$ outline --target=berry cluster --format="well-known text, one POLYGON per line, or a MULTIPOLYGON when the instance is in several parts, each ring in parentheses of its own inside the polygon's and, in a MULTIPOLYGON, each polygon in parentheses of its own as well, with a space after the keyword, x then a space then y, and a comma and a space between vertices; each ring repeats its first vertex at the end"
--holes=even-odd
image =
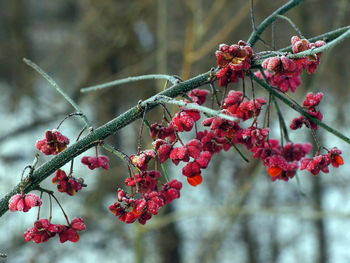
MULTIPOLYGON (((301 75, 304 69, 310 74, 314 74, 320 62, 321 53, 319 53, 314 56, 305 57, 305 58, 292 59, 288 58, 288 54, 268 58, 262 63, 262 67, 267 70, 264 71, 264 75, 260 72, 255 73, 259 78, 263 79, 266 77, 269 83, 283 92, 288 92, 290 89, 293 93, 302 84, 301 75)), ((320 47, 326 44, 324 41, 316 41, 315 43, 311 43, 305 39, 301 39, 297 36, 293 36, 291 40, 292 46, 292 53, 294 54, 302 52, 311 49, 320 47)))
MULTIPOLYGON (((303 103, 304 108, 306 109, 308 114, 309 114, 313 117, 321 121, 323 119, 323 115, 317 108, 317 107, 321 101, 324 95, 324 94, 320 92, 316 94, 310 93, 307 94, 306 98, 303 103)), ((312 121, 302 116, 299 117, 294 119, 293 118, 290 128, 294 130, 301 128, 304 123, 306 127, 313 129, 311 130, 317 130, 318 128, 317 124, 316 124, 312 121)))
POLYGON ((136 174, 133 178, 126 178, 125 184, 131 187, 136 187, 138 192, 143 196, 139 198, 131 197, 123 190, 119 189, 117 192, 118 201, 109 207, 110 211, 116 216, 118 216, 120 221, 127 223, 134 223, 137 219, 139 223, 144 224, 150 219, 152 218, 152 215, 157 215, 161 207, 172 202, 175 199, 180 198, 180 191, 182 187, 182 183, 180 181, 174 180, 168 182, 162 185, 161 189, 159 189, 160 182, 158 180, 161 176, 160 172, 152 170, 150 171, 146 171, 140 174, 136 174))
POLYGON ((86 229, 86 226, 82 218, 75 218, 67 225, 55 224, 51 224, 50 219, 41 219, 34 222, 34 226, 28 229, 24 234, 24 239, 28 242, 32 240, 36 243, 42 243, 47 241, 58 233, 61 244, 67 241, 78 242, 80 238, 79 234, 76 232, 81 231, 86 229))
POLYGON ((13 212, 14 211, 20 211, 27 212, 33 207, 40 206, 42 205, 42 201, 37 195, 29 193, 30 194, 26 194, 22 193, 23 194, 17 194, 11 197, 9 201, 9 210, 13 212))
POLYGON ((328 166, 332 163, 332 166, 337 168, 339 166, 344 164, 343 158, 339 155, 343 152, 340 150, 336 148, 332 148, 327 154, 319 155, 318 155, 312 158, 306 158, 302 160, 301 165, 301 170, 305 169, 309 171, 314 175, 320 174, 320 170, 321 171, 328 174, 329 170, 328 166))
POLYGON ((62 135, 59 131, 55 130, 47 130, 45 134, 45 138, 41 140, 38 140, 36 144, 37 149, 42 152, 46 155, 56 155, 66 149, 70 141, 69 140, 66 136, 62 135))
POLYGON ((65 172, 59 168, 56 172, 56 176, 52 178, 52 183, 57 184, 57 188, 59 192, 64 192, 71 196, 76 194, 77 191, 83 189, 81 188, 86 185, 83 184, 83 178, 77 179, 70 175, 68 177, 65 172))
POLYGON ((109 158, 106 156, 84 156, 81 160, 82 164, 87 165, 89 169, 93 170, 96 168, 102 168, 106 170, 107 170, 110 168, 109 163, 109 158))
MULTIPOLYGON (((170 159, 176 166, 184 162, 182 173, 190 185, 197 186, 203 182, 202 173, 208 166, 214 154, 229 150, 232 145, 242 145, 253 154, 253 158, 261 158, 272 180, 282 180, 287 181, 295 176, 298 169, 306 169, 306 162, 310 165, 311 159, 305 156, 311 153, 312 145, 308 143, 293 143, 289 141, 286 145, 281 145, 279 140, 269 138, 270 128, 258 127, 258 118, 268 101, 264 97, 250 99, 241 91, 231 90, 222 100, 219 111, 238 120, 232 121, 216 116, 203 119, 200 126, 201 114, 197 109, 182 107, 169 120, 164 117, 163 121, 151 124, 150 131, 153 142, 153 149, 146 149, 130 157, 131 162, 140 172, 132 175, 124 183, 132 188, 133 194, 131 195, 120 189, 117 193, 118 199, 116 203, 110 206, 110 210, 123 222, 132 223, 137 220, 143 224, 159 211, 163 205, 169 203, 163 192, 170 187, 174 193, 169 200, 172 200, 180 196, 181 183, 175 179, 166 184, 161 183, 161 173, 156 170, 147 170, 152 160, 161 164, 170 159), (184 142, 180 134, 185 132, 192 132, 193 136, 188 142, 184 142), (251 124, 246 127, 242 124, 248 120, 253 120, 251 124), (201 125, 205 130, 197 130, 201 125)), ((253 56, 253 51, 245 42, 241 41, 239 43, 231 46, 222 44, 216 54, 219 69, 216 74, 220 86, 226 86, 231 82, 237 82, 239 78, 244 78, 251 67, 253 56)), ((288 89, 278 86, 283 92, 289 89, 295 90, 296 86, 301 84, 300 74, 303 69, 313 73, 319 62, 319 53, 315 62, 311 58, 291 60, 286 56, 272 58, 265 60, 262 66, 267 69, 266 74, 273 76, 275 80, 279 77, 294 83, 288 89)), ((323 96, 322 93, 315 94, 309 93, 303 105, 311 115, 321 120, 323 115, 316 108, 323 96)), ((193 89, 187 96, 184 102, 202 105, 206 102, 209 91, 200 89, 193 89)), ((311 48, 321 46, 325 42, 307 43, 303 40, 296 41, 296 37, 293 37, 293 54, 311 48)), ((343 164, 340 154, 340 150, 332 149, 326 156, 332 156, 327 163, 339 166, 343 164)), ((311 129, 316 125, 303 116, 297 120, 311 129)))
MULTIPOLYGON (((65 213, 62 208, 62 211, 67 221, 67 225, 55 224, 51 224, 51 214, 49 219, 39 219, 39 215, 40 209, 38 212, 38 220, 34 222, 34 227, 27 230, 24 234, 25 239, 27 242, 32 240, 36 243, 40 243, 45 242, 58 233, 61 243, 68 241, 75 242, 79 241, 80 237, 77 231, 81 231, 86 229, 86 226, 82 218, 76 218, 69 222, 65 213)), ((68 147, 70 140, 56 129, 45 131, 45 138, 36 142, 36 148, 46 155, 56 155, 63 151, 68 147)), ((67 175, 65 171, 58 169, 52 179, 52 183, 57 185, 57 190, 60 192, 65 193, 71 196, 75 195, 81 189, 86 186, 82 178, 78 179, 72 176, 73 170, 73 163, 72 161, 71 172, 67 175)), ((20 211, 27 212, 33 207, 42 205, 42 201, 41 198, 34 194, 24 194, 23 188, 21 188, 22 193, 11 197, 8 204, 10 211, 20 211)), ((81 160, 82 163, 92 170, 100 167, 104 169, 109 169, 109 158, 106 156, 99 156, 96 149, 96 156, 84 156, 81 160)), ((46 190, 39 187, 38 190, 42 192, 46 192, 58 202, 52 191, 46 190)))
POLYGON ((251 47, 247 43, 243 41, 239 41, 238 44, 229 45, 225 44, 221 44, 215 54, 217 58, 217 65, 221 68, 216 74, 220 86, 225 86, 229 83, 234 82, 238 82, 240 78, 244 78, 244 71, 251 69, 251 64, 253 55, 253 51, 251 47))
MULTIPOLYGON (((260 158, 272 180, 282 180, 287 181, 295 176, 298 170, 306 170, 315 176, 321 172, 329 173, 329 166, 338 167, 344 164, 340 149, 334 148, 328 150, 324 147, 318 147, 315 157, 306 157, 312 150, 312 145, 308 143, 292 143, 285 131, 281 132, 287 142, 270 137, 268 122, 261 125, 258 120, 262 113, 269 114, 270 101, 263 97, 256 98, 253 85, 252 90, 253 98, 249 98, 244 87, 243 91, 233 90, 227 91, 228 84, 252 75, 250 71, 253 63, 258 57, 247 43, 241 41, 232 45, 221 44, 216 54, 218 68, 215 74, 216 79, 210 79, 213 92, 212 96, 217 96, 217 91, 214 85, 215 80, 225 88, 220 99, 216 97, 220 114, 206 115, 199 111, 205 103, 210 92, 203 89, 194 89, 184 96, 185 107, 179 107, 178 111, 172 115, 164 105, 164 115, 161 121, 149 125, 151 137, 153 141, 151 149, 140 150, 129 157, 123 153, 124 159, 128 161, 129 175, 124 184, 131 189, 130 193, 118 188, 116 202, 109 206, 109 210, 121 221, 127 223, 137 222, 144 224, 160 211, 162 207, 179 198, 183 183, 175 179, 169 181, 157 168, 169 160, 175 165, 183 165, 182 172, 190 186, 196 187, 203 182, 203 170, 207 168, 214 155, 233 147, 242 155, 240 147, 251 153, 253 158, 260 158), (319 154, 322 149, 326 150, 326 154, 319 154), (186 142, 183 133, 187 133, 186 142), (223 114, 230 118, 221 117, 223 114)), ((301 84, 301 74, 305 70, 310 74, 314 73, 320 62, 320 54, 303 58, 292 59, 287 52, 282 55, 267 58, 260 67, 266 70, 254 73, 260 78, 264 79, 283 93, 296 90, 301 84)), ((39 219, 34 223, 34 227, 27 230, 24 235, 26 241, 32 240, 37 243, 41 243, 58 234, 61 242, 76 242, 80 239, 78 232, 86 229, 83 218, 75 218, 70 222, 62 209, 68 225, 52 224, 50 219, 39 219)), ((68 147, 69 139, 56 130, 47 130, 44 139, 37 141, 36 148, 46 155, 57 155, 68 147)), ((52 181, 57 187, 58 191, 73 196, 85 186, 83 179, 73 177, 73 160, 69 174, 58 168, 52 181)), ((9 200, 9 210, 26 212, 33 207, 42 205, 42 200, 34 194, 26 194, 22 189, 21 194, 15 195, 9 200)), ((301 107, 311 116, 321 121, 323 116, 318 107, 324 93, 308 93, 301 107)), ((96 156, 83 156, 81 162, 91 170, 101 168, 106 170, 110 168, 108 156, 99 156, 96 146, 96 156)), ((311 42, 292 36, 292 54, 326 45, 324 41, 311 42)), ((318 126, 304 115, 292 120, 290 127, 292 130, 299 129, 304 125, 314 133, 318 126)), ((47 193, 58 202, 52 191, 40 188, 36 190, 47 193)))

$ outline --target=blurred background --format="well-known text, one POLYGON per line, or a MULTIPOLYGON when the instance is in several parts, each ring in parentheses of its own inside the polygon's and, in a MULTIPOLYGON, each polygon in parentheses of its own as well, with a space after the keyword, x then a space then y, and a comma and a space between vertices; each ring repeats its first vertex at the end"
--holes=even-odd
MULTIPOLYGON (((85 94, 79 92, 80 88, 130 76, 154 73, 175 74, 186 80, 215 66, 215 51, 220 43, 232 44, 241 39, 246 41, 251 33, 250 0, 148 0, 138 1, 116 0, 67 0, 53 1, 31 0, 0 0, 0 197, 6 194, 19 180, 23 168, 32 162, 36 150, 34 146, 37 139, 42 138, 45 130, 55 128, 65 115, 73 112, 71 106, 36 73, 21 61, 25 57, 40 65, 78 102, 96 127, 110 120, 138 102, 163 89, 165 82, 143 81, 85 94)), ((204 184, 194 188, 185 183, 179 200, 175 201, 145 225, 122 223, 108 211, 108 206, 116 201, 115 192, 128 175, 126 164, 111 155, 112 169, 105 171, 91 171, 76 162, 74 173, 78 177, 83 177, 88 186, 74 197, 56 193, 70 218, 85 217, 88 230, 82 233, 80 242, 60 244, 57 237, 43 244, 25 243, 22 232, 33 225, 37 211, 31 211, 27 214, 7 213, 0 218, 0 251, 8 255, 7 259, 0 258, 0 262, 29 262, 33 263, 58 262, 204 262, 291 263, 295 262, 340 263, 350 262, 350 225, 349 146, 321 129, 316 133, 325 147, 342 149, 346 165, 319 176, 312 176, 308 173, 299 173, 300 184, 294 179, 288 182, 272 182, 260 162, 252 160, 247 164, 234 150, 215 156, 210 166, 204 173, 204 184)), ((301 103, 307 91, 323 91, 326 95, 321 105, 325 122, 349 136, 350 120, 347 114, 350 110, 349 97, 350 70, 349 39, 325 53, 317 73, 312 76, 303 76, 303 85, 292 97, 301 103)), ((350 24, 350 0, 310 0, 287 13, 307 38, 350 24)), ((129 154, 135 153, 140 120, 107 139, 109 143, 129 154)), ((290 37, 297 34, 283 19, 274 24, 274 43, 277 49, 290 45, 290 37)), ((255 22, 259 23, 274 10, 286 2, 278 0, 254 0, 255 22)), ((73 117, 65 122, 60 130, 74 139, 83 125, 81 120, 73 117)), ((306 129, 290 132, 291 138, 296 142, 313 141, 306 129)), ((180 169, 170 164, 168 168, 170 176, 185 182, 180 169)), ((64 223, 64 218, 55 205, 53 223, 64 223)), ((273 123, 277 116, 272 112, 272 134, 279 139, 278 123, 273 123)), ((300 115, 282 106, 287 121, 300 115)), ((45 196, 41 217, 49 217, 48 201, 45 196)), ((160 118, 160 112, 154 111, 146 116, 154 121, 160 118)), ((151 147, 151 140, 145 131, 143 147, 151 147)), ((272 33, 270 29, 262 36, 271 45, 272 33)), ((49 178, 41 185, 55 190, 49 178)), ((265 45, 260 42, 254 51, 266 50, 265 45)), ((46 162, 50 157, 41 156, 39 162, 46 162)), ((257 87, 258 95, 269 96, 257 87)), ((237 83, 231 89, 242 88, 237 83)))

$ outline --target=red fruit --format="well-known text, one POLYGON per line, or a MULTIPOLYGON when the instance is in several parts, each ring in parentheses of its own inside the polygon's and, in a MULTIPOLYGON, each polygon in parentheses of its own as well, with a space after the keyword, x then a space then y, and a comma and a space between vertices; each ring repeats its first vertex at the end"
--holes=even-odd
POLYGON ((81 160, 82 163, 86 165, 92 170, 96 168, 100 168, 100 167, 106 170, 107 170, 110 168, 109 163, 109 158, 106 156, 100 156, 96 157, 90 156, 84 156, 81 160))
POLYGON ((203 169, 207 168, 208 165, 211 159, 212 155, 209 151, 203 151, 205 152, 201 152, 200 156, 196 159, 196 161, 200 166, 203 169))
POLYGON ((45 134, 45 139, 39 140, 37 141, 36 145, 37 149, 44 153, 46 155, 55 155, 61 152, 66 149, 68 144, 69 144, 69 140, 66 136, 62 135, 59 131, 55 130, 47 130, 45 134))
POLYGON ((187 177, 187 180, 189 184, 195 187, 196 186, 202 183, 203 182, 203 178, 202 178, 201 174, 197 174, 197 175, 189 177, 187 177))
POLYGON ((269 173, 271 177, 277 177, 281 175, 283 171, 280 167, 272 167, 268 169, 268 173, 269 173))
POLYGON ((77 191, 81 190, 83 186, 87 186, 81 182, 72 177, 68 177, 64 171, 60 169, 58 169, 55 176, 52 180, 53 184, 57 184, 57 188, 59 192, 64 192, 71 196, 75 195, 77 191))
POLYGON ((203 147, 202 143, 197 139, 193 139, 186 145, 189 155, 193 158, 197 158, 199 157, 203 147))
POLYGON ((139 169, 143 171, 147 170, 149 161, 154 158, 155 158, 156 154, 157 153, 153 150, 144 150, 146 151, 142 151, 140 154, 136 155, 131 155, 130 158, 132 164, 139 168, 139 169))
POLYGON ((10 198, 8 206, 10 211, 20 211, 27 212, 33 207, 42 205, 42 201, 37 195, 33 194, 16 194, 10 198))
POLYGON ((79 241, 80 239, 80 237, 76 230, 75 230, 71 228, 67 228, 67 229, 59 233, 60 242, 63 243, 67 241, 69 241, 74 242, 74 243, 79 241))
POLYGON ((71 222, 70 224, 72 228, 78 231, 81 231, 86 229, 86 226, 84 221, 83 218, 74 218, 71 222))
POLYGON ((339 165, 344 165, 344 161, 342 157, 340 155, 336 155, 334 158, 335 162, 339 165))
POLYGON ((200 174, 200 164, 195 161, 194 162, 190 162, 185 166, 183 167, 182 172, 184 176, 190 177, 194 176, 198 174, 200 174))
POLYGON ((187 162, 189 161, 189 155, 187 147, 183 146, 179 146, 181 147, 173 148, 173 149, 170 154, 170 158, 171 158, 174 164, 178 165, 178 164, 180 161, 187 162))
POLYGON ((194 101, 192 102, 199 104, 197 105, 201 105, 205 103, 206 99, 206 97, 209 93, 209 91, 207 90, 199 89, 197 88, 190 91, 191 92, 187 95, 194 101))

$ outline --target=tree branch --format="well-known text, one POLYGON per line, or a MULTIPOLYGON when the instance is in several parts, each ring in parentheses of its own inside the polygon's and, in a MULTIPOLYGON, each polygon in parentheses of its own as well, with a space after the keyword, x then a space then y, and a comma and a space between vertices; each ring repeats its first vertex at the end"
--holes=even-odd
POLYGON ((350 144, 350 138, 347 137, 343 134, 327 125, 309 114, 301 107, 289 99, 282 93, 280 92, 275 88, 271 86, 263 80, 257 77, 252 73, 250 77, 262 87, 268 91, 269 93, 273 95, 287 105, 304 116, 308 119, 329 132, 333 134, 347 143, 350 144))
MULTIPOLYGON (((315 42, 319 40, 324 40, 327 42, 329 42, 335 39, 336 39, 342 35, 350 29, 350 26, 346 26, 332 31, 327 32, 321 35, 316 36, 307 40, 311 41, 309 42, 315 42)), ((284 52, 291 52, 292 48, 292 46, 288 46, 288 47, 283 48, 275 52, 269 52, 269 54, 262 56, 257 60, 255 60, 251 68, 255 68, 260 67, 261 64, 266 58, 271 57, 276 55, 276 52, 280 53, 280 54, 284 52)), ((302 52, 298 53, 299 54, 302 52)))
POLYGON ((259 39, 261 35, 266 29, 269 25, 270 25, 277 19, 277 15, 281 15, 285 13, 292 8, 297 5, 304 1, 305 0, 291 0, 284 5, 279 8, 264 20, 250 36, 248 40, 248 44, 253 47, 255 44, 259 39))
POLYGON ((346 38, 350 37, 350 29, 349 29, 333 40, 329 42, 325 45, 317 48, 307 50, 299 53, 288 55, 289 58, 298 58, 307 57, 311 55, 315 55, 315 54, 323 52, 337 45, 341 42, 345 40, 346 38))
POLYGON ((134 82, 145 80, 151 80, 162 79, 166 80, 170 82, 174 85, 180 82, 182 80, 181 79, 175 76, 160 74, 150 74, 148 75, 143 75, 131 77, 126 78, 113 81, 97 85, 84 88, 83 87, 80 91, 83 93, 92 91, 96 91, 102 89, 115 86, 124 84, 134 82))
MULTIPOLYGON (((28 176, 0 200, 0 218, 8 209, 8 201, 13 194, 20 193, 20 186, 23 186, 26 193, 33 190, 45 179, 65 164, 77 156, 119 130, 141 117, 145 111, 149 111, 161 103, 159 98, 164 97, 169 97, 174 98, 202 85, 212 82, 215 71, 209 71, 186 81, 176 84, 166 90, 161 92, 142 102, 105 124, 96 129, 80 140, 72 145, 68 148, 39 167, 29 176, 28 176)), ((309 115, 303 108, 293 102, 264 81, 251 74, 251 78, 277 98, 321 127, 350 144, 350 139, 341 133, 309 115)), ((275 20, 277 15, 284 13, 294 6, 303 1, 301 0, 293 0, 274 12, 273 14, 263 21, 257 29, 251 36, 249 41, 252 46, 258 39, 260 35, 266 28, 270 24, 275 20)), ((350 36, 350 32, 349 27, 329 32, 330 35, 325 34, 318 37, 332 36, 337 34, 338 37, 323 47, 295 54, 299 56, 306 56, 317 53, 332 47, 350 36), (341 31, 342 35, 338 36, 341 31)), ((79 106, 67 96, 51 78, 37 66, 32 62, 25 60, 26 63, 35 69, 48 80, 53 87, 54 87, 79 111, 79 106)), ((83 119, 88 123, 88 119, 83 119)), ((218 114, 216 110, 214 115, 218 114)))
POLYGON ((220 111, 214 110, 210 108, 198 105, 199 104, 193 103, 188 103, 184 101, 181 101, 173 99, 172 98, 159 95, 159 96, 156 97, 156 101, 167 103, 171 104, 176 105, 190 109, 195 109, 207 114, 210 116, 216 116, 221 118, 224 119, 232 121, 237 121, 237 118, 233 117, 223 113, 220 111))
POLYGON ((199 75, 193 78, 175 85, 166 90, 159 93, 144 101, 120 115, 114 119, 96 129, 80 140, 72 145, 62 152, 37 168, 31 176, 24 179, 24 181, 15 186, 15 187, 0 200, 0 218, 8 209, 8 202, 11 197, 12 196, 20 192, 20 185, 23 185, 25 193, 28 193, 34 189, 45 179, 65 164, 67 163, 75 157, 84 152, 95 145, 97 141, 100 141, 113 134, 142 116, 143 112, 151 110, 159 104, 156 99, 159 95, 173 98, 205 84, 209 82, 212 73, 210 70, 209 72, 199 75))

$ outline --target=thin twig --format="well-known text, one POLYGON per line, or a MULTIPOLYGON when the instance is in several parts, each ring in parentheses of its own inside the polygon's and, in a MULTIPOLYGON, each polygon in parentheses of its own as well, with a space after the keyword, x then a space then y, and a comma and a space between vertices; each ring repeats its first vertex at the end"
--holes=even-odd
POLYGON ((226 139, 229 143, 237 152, 245 162, 249 163, 249 162, 248 158, 244 156, 244 155, 240 150, 232 141, 229 137, 226 136, 226 139))
MULTIPOLYGON (((66 149, 43 164, 34 171, 33 175, 28 182, 18 184, 3 197, 0 201, 0 217, 8 210, 8 200, 14 195, 21 192, 21 186, 23 185, 26 194, 36 188, 39 184, 54 172, 72 159, 103 140, 142 116, 143 111, 137 106, 132 107, 132 108, 116 117, 100 127, 95 129, 83 138, 66 149)), ((159 95, 170 97, 176 97, 191 90, 204 85, 211 81, 212 72, 208 71, 184 82, 181 82, 163 91, 144 101, 141 106, 145 106, 147 103, 147 111, 149 111, 156 107, 160 103, 156 101, 156 97, 159 95)))
POLYGON ((272 95, 272 100, 275 106, 276 111, 277 111, 280 127, 282 133, 283 133, 284 137, 288 143, 290 140, 287 127, 281 111, 277 101, 276 100, 272 95))
POLYGON ((250 12, 251 22, 253 32, 257 30, 255 21, 254 10, 254 0, 251 0, 250 12))
POLYGON ((285 13, 292 8, 304 1, 305 0, 291 0, 281 7, 279 8, 264 20, 250 36, 247 42, 250 46, 254 46, 255 44, 259 39, 261 35, 266 29, 272 23, 277 19, 277 15, 280 15, 285 13))
POLYGON ((113 153, 115 155, 120 159, 124 161, 128 161, 126 162, 131 163, 129 156, 123 152, 110 145, 105 143, 104 141, 101 145, 103 148, 109 152, 113 153))
POLYGON ((146 116, 147 110, 148 109, 144 109, 144 110, 141 123, 139 131, 138 141, 137 144, 138 144, 137 147, 137 155, 139 155, 142 147, 142 136, 144 125, 144 121, 146 116))
POLYGON ((213 110, 209 108, 193 103, 189 103, 182 101, 177 100, 164 96, 159 96, 155 99, 158 101, 165 103, 167 103, 184 107, 191 109, 195 109, 207 114, 211 116, 215 116, 228 120, 233 121, 237 121, 237 119, 233 117, 226 114, 224 114, 220 111, 213 110))
POLYGON ((64 210, 62 206, 56 197, 53 193, 49 194, 54 198, 56 202, 59 206, 66 220, 68 225, 70 225, 70 223, 67 215, 64 210))
POLYGON ((141 81, 144 80, 153 80, 164 79, 170 82, 174 85, 177 84, 182 81, 179 77, 175 76, 160 74, 147 74, 149 75, 145 75, 130 77, 101 84, 87 87, 80 90, 82 93, 100 90, 101 89, 107 88, 124 84, 128 83, 141 81))
MULTIPOLYGON (((48 81, 50 85, 54 87, 73 107, 78 112, 82 112, 82 111, 78 104, 68 96, 68 95, 52 78, 42 69, 36 64, 33 62, 25 58, 23 58, 24 63, 31 67, 35 70, 43 77, 48 81)), ((91 126, 90 122, 89 121, 85 115, 82 115, 82 117, 85 123, 89 126, 91 126)))
POLYGON ((343 134, 327 125, 309 114, 302 108, 298 105, 297 105, 283 94, 283 93, 279 92, 273 87, 253 74, 251 74, 251 78, 261 86, 277 98, 290 107, 304 116, 311 121, 315 123, 319 126, 331 133, 347 143, 350 144, 350 138, 349 138, 343 134))
POLYGON ((286 16, 282 15, 277 15, 277 18, 287 21, 297 33, 301 38, 305 38, 301 31, 300 30, 292 20, 286 16))
MULTIPOLYGON (((39 220, 40 216, 41 209, 41 205, 38 207, 37 220, 39 220)), ((40 198, 42 201, 43 192, 42 190, 40 193, 40 198)))
POLYGON ((71 113, 65 116, 65 117, 58 125, 56 129, 58 130, 65 120, 73 116, 81 116, 85 115, 81 112, 75 112, 71 113))
POLYGON ((220 102, 218 96, 216 88, 213 83, 210 83, 210 87, 212 92, 212 108, 214 108, 214 102, 216 99, 217 106, 220 106, 220 102))

